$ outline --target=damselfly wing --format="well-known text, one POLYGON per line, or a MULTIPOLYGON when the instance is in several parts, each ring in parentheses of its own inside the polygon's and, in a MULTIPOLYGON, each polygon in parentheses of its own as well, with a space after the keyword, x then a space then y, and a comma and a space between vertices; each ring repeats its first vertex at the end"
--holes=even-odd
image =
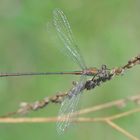
MULTIPOLYGON (((73 61, 77 63, 81 68, 83 70, 85 70, 87 68, 85 64, 84 60, 81 55, 77 45, 76 44, 74 40, 71 28, 69 23, 66 17, 63 12, 59 9, 55 9, 53 12, 53 22, 58 35, 58 36, 63 43, 63 46, 59 46, 62 48, 60 49, 64 49, 66 53, 67 53, 69 57, 73 59, 73 61)), ((76 84, 74 88, 68 92, 68 96, 63 99, 65 100, 62 101, 58 116, 57 127, 57 132, 59 133, 63 133, 68 126, 70 125, 71 121, 71 117, 72 113, 76 110, 77 105, 81 94, 80 93, 84 85, 86 79, 84 74, 83 74, 80 79, 80 81, 76 84)))
POLYGON ((82 76, 81 76, 80 80, 75 87, 71 89, 68 93, 68 96, 66 96, 61 104, 60 110, 59 110, 57 123, 56 125, 58 134, 62 134, 68 127, 72 121, 73 113, 76 111, 77 107, 81 94, 82 89, 84 88, 85 80, 86 77, 84 75, 82 76))

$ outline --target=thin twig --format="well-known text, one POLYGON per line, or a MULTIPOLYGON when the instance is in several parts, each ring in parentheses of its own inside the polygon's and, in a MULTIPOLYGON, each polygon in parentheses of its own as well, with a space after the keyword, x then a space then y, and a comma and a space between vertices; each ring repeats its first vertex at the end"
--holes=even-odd
MULTIPOLYGON (((125 112, 110 116, 105 117, 101 117, 91 118, 85 117, 71 118, 71 121, 78 122, 100 122, 108 120, 114 120, 124 117, 128 116, 135 113, 140 112, 140 108, 135 108, 137 109, 133 109, 125 112)), ((25 123, 29 122, 30 123, 35 122, 33 123, 48 122, 57 122, 58 120, 58 118, 56 117, 48 117, 44 118, 46 117, 34 118, 26 118, 20 117, 22 118, 0 118, 0 123, 25 123)), ((65 119, 61 118, 63 119, 59 120, 60 121, 65 121, 65 119)))
POLYGON ((114 129, 120 132, 130 139, 133 140, 140 140, 138 138, 133 135, 129 132, 128 132, 122 128, 118 126, 118 125, 113 122, 109 120, 106 120, 106 123, 112 127, 114 129))
MULTIPOLYGON (((128 116, 135 113, 140 112, 140 108, 137 108, 124 112, 110 116, 104 117, 89 118, 85 117, 73 118, 71 118, 71 121, 76 122, 85 123, 90 122, 94 123, 101 122, 107 123, 109 125, 114 129, 120 132, 124 135, 128 137, 129 139, 134 140, 138 140, 138 138, 133 135, 129 132, 128 132, 113 122, 112 121, 120 118, 128 116)), ((42 117, 40 118, 0 118, 0 123, 44 123, 57 122, 58 120, 58 118, 56 117, 52 117, 44 118, 46 117, 42 117)), ((116 101, 96 106, 91 109, 85 109, 85 111, 81 110, 80 112, 79 110, 79 114, 87 113, 100 110, 107 108, 108 108, 118 105, 118 103, 121 103, 122 105, 122 101, 126 101, 126 99, 121 99, 116 101)), ((135 101, 140 98, 139 97, 140 95, 136 95, 138 96, 132 96, 128 98, 126 98, 130 100, 131 101, 135 101)), ((65 119, 64 120, 63 118, 58 121, 64 121, 65 119)), ((75 114, 77 114, 76 112, 75 114)))
MULTIPOLYGON (((112 121, 135 113, 140 112, 140 108, 136 108, 128 111, 105 117, 101 117, 91 118, 84 117, 74 118, 77 114, 80 115, 98 111, 101 110, 113 107, 124 107, 129 102, 133 102, 137 104, 140 104, 140 95, 136 95, 134 96, 128 97, 124 99, 120 99, 115 101, 110 102, 99 105, 89 108, 84 109, 73 113, 71 116, 71 121, 78 122, 103 122, 107 124, 127 137, 132 140, 138 140, 138 138, 134 136, 130 133, 125 130, 113 122, 112 121)), ((31 103, 25 103, 27 102, 21 103, 20 107, 17 111, 9 113, 6 114, 8 115, 1 116, 0 121, 0 123, 47 123, 54 122, 58 121, 58 117, 52 117, 44 118, 46 117, 38 118, 9 118, 9 116, 11 116, 21 114, 25 114, 29 112, 44 108, 46 106, 50 103, 60 103, 67 97, 69 97, 68 92, 63 92, 65 93, 57 94, 56 95, 51 97, 47 97, 42 100, 31 103)), ((105 65, 100 69, 98 75, 90 80, 86 81, 86 83, 82 85, 81 90, 81 91, 86 89, 87 90, 93 89, 98 86, 107 81, 111 80, 113 77, 124 74, 125 71, 133 67, 138 64, 140 64, 140 55, 139 55, 129 60, 127 64, 121 67, 111 69, 111 70, 107 68, 106 67, 105 65)), ((63 118, 59 120, 60 121, 66 121, 63 118)))
POLYGON ((134 109, 121 113, 114 115, 113 115, 109 117, 107 117, 107 119, 112 120, 118 119, 123 117, 128 116, 135 113, 140 112, 140 108, 135 108, 137 109, 134 109))
POLYGON ((89 113, 94 112, 105 109, 115 106, 116 107, 120 107, 118 108, 122 107, 125 107, 128 102, 133 102, 137 104, 139 104, 140 100, 140 94, 132 96, 131 96, 124 99, 121 99, 113 101, 98 105, 91 107, 86 108, 81 110, 74 113, 72 114, 75 115, 80 115, 89 113))
POLYGON ((87 114, 93 112, 99 111, 105 109, 115 106, 117 106, 121 105, 125 103, 126 99, 119 99, 121 100, 117 100, 113 101, 98 105, 91 107, 86 108, 78 111, 72 114, 74 115, 78 115, 87 114))
MULTIPOLYGON (((95 77, 90 80, 86 81, 86 83, 82 85, 81 90, 82 91, 86 89, 86 90, 90 90, 93 89, 98 86, 105 82, 110 80, 117 75, 117 76, 120 75, 124 74, 125 71, 129 69, 134 67, 136 65, 140 64, 140 55, 137 55, 137 56, 128 61, 128 63, 121 67, 114 68, 110 70, 110 69, 107 68, 106 65, 104 65, 97 71, 99 71, 96 77, 95 77)), ((69 95, 68 92, 64 92, 60 94, 57 94, 51 97, 47 97, 39 101, 38 101, 31 103, 24 102, 20 104, 20 106, 18 110, 14 112, 9 113, 5 115, 3 115, 3 117, 7 117, 11 115, 8 114, 14 115, 15 114, 24 114, 28 113, 32 111, 37 111, 35 110, 41 109, 45 107, 50 103, 61 103, 67 96, 69 99, 69 95)), ((108 105, 104 106, 102 107, 105 108, 110 105, 107 104, 108 105)), ((95 110, 95 111, 99 109, 100 107, 98 109, 98 106, 95 110)), ((119 102, 123 102, 125 101, 121 101, 119 102)), ((88 111, 87 109, 86 112, 88 111)), ((71 90, 73 90, 72 88, 71 90)), ((82 115, 82 112, 81 113, 82 115)))

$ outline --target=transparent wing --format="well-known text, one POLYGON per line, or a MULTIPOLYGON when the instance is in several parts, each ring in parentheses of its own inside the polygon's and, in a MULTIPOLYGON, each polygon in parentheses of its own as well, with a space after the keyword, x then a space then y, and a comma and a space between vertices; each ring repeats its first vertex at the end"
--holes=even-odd
POLYGON ((59 37, 62 42, 63 42, 64 46, 61 46, 61 49, 64 49, 68 56, 72 58, 82 69, 86 69, 86 66, 84 60, 81 55, 77 46, 73 38, 72 31, 70 27, 69 23, 66 17, 63 12, 59 9, 55 9, 53 12, 53 23, 55 27, 59 37))
POLYGON ((70 125, 71 121, 71 116, 73 112, 75 112, 79 99, 80 98, 82 89, 85 83, 86 77, 83 75, 82 75, 78 84, 71 90, 70 90, 68 94, 70 97, 67 96, 64 100, 61 105, 61 107, 59 111, 57 125, 56 123, 57 127, 57 130, 58 134, 62 134, 69 125, 70 125))

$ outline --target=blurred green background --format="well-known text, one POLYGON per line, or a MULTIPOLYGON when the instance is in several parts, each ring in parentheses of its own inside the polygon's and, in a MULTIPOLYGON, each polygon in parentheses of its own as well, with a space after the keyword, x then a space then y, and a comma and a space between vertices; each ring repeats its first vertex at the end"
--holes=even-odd
MULTIPOLYGON (((71 1, 65 0, 26 0, 22 1, 18 0, 0 0, 0 72, 28 72, 32 71, 37 72, 71 70, 79 70, 79 67, 54 47, 53 46, 57 46, 60 42, 51 40, 49 32, 46 26, 52 17, 52 12, 54 8, 61 8, 69 19, 76 41, 86 62, 88 67, 99 67, 103 64, 107 64, 110 68, 123 65, 132 57, 139 53, 140 35, 140 19, 139 15, 140 11, 140 1, 136 0, 72 0, 71 1)), ((77 76, 38 76, 34 77, 20 77, 0 78, 0 114, 2 115, 8 112, 15 111, 18 107, 19 103, 23 101, 30 102, 42 99, 47 96, 51 96, 60 91, 66 91, 72 87, 72 81, 76 81, 80 78, 77 76)), ((56 132, 56 127, 55 123, 28 124, 0 124, 0 138, 4 140, 16 139, 21 140, 27 140, 32 139, 36 140, 43 139, 71 139, 106 140, 111 139, 118 140, 128 140, 126 137, 104 124, 98 123, 80 123, 69 129, 70 130, 60 137, 56 132)), ((83 94, 79 107, 84 108, 137 94, 140 92, 139 86, 140 80, 139 76, 140 67, 136 67, 128 72, 123 77, 118 77, 93 90, 85 92, 88 94, 83 94)), ((116 122, 125 129, 140 138, 140 132, 139 114, 135 114, 128 117, 117 120, 116 122)), ((44 117, 57 116, 60 105, 51 104, 40 111, 30 113, 25 117, 44 117)), ((136 106, 132 103, 129 103, 125 109, 112 109, 98 113, 87 114, 88 117, 99 115, 105 116, 110 114, 114 114, 125 111, 136 106)))

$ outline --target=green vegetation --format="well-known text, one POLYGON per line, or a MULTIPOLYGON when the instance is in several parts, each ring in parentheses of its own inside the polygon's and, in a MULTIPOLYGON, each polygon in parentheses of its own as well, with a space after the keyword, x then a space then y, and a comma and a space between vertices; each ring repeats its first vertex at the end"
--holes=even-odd
MULTIPOLYGON (((70 0, 72 1, 62 0, 55 1, 49 0, 31 0, 27 1, 5 0, 7 1, 2 0, 0 3, 0 72, 28 72, 32 71, 36 72, 55 71, 80 70, 73 62, 53 46, 62 45, 58 40, 51 40, 49 30, 46 25, 51 21, 53 8, 61 8, 65 13, 71 25, 76 41, 86 62, 88 67, 99 67, 104 64, 111 68, 123 65, 131 58, 139 53, 140 35, 140 20, 139 16, 140 8, 140 1, 124 0, 93 0, 95 1, 87 0, 70 0)), ((59 92, 69 90, 72 86, 72 81, 77 81, 79 77, 77 76, 37 76, 33 77, 20 77, 0 78, 0 114, 2 115, 8 112, 15 111, 18 107, 20 102, 24 101, 31 102, 42 99, 47 96, 51 96, 59 92)), ((63 136, 57 136, 55 123, 36 124, 26 123, 24 124, 0 124, 0 138, 3 140, 23 140, 56 139, 61 140, 65 139, 96 140, 107 140, 111 139, 118 140, 127 140, 127 138, 109 127, 107 125, 95 123, 85 123, 77 124, 69 129, 63 136)), ((116 78, 110 82, 106 83, 100 87, 90 91, 83 95, 78 108, 84 108, 88 107, 133 95, 139 93, 139 82, 140 84, 139 72, 140 68, 137 67, 132 70, 124 74, 124 76, 116 78)), ((140 129, 139 120, 139 116, 135 115, 127 118, 117 120, 120 125, 140 138, 139 129, 140 129)), ((24 117, 45 117, 56 116, 60 106, 58 105, 50 105, 39 111, 33 112, 24 117)), ((99 114, 105 116, 110 113, 117 113, 122 110, 117 109, 112 110, 99 114)), ((128 109, 132 107, 131 103, 126 109, 128 109)), ((98 114, 91 114, 88 116, 95 116, 98 114)))

